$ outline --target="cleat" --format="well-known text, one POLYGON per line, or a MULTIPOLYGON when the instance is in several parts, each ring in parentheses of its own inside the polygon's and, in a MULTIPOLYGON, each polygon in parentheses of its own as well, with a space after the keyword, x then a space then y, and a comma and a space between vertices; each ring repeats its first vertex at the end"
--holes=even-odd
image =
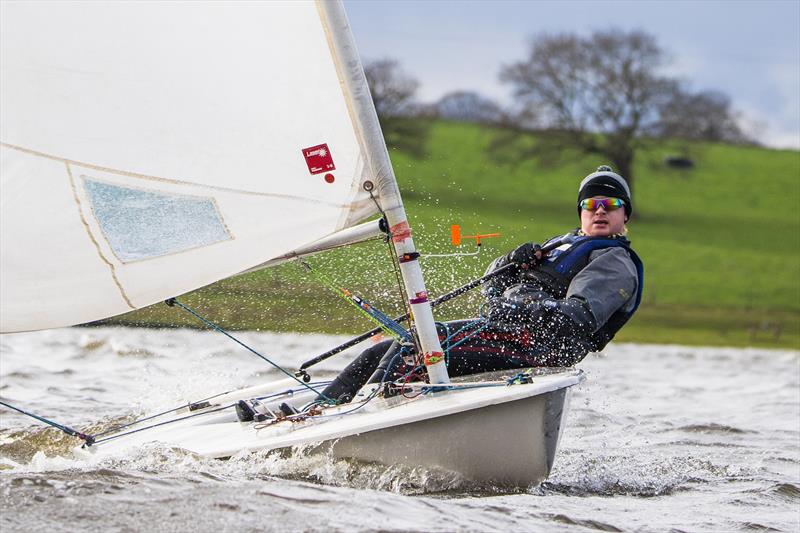
POLYGON ((292 406, 284 402, 280 404, 279 409, 282 414, 286 416, 290 416, 292 415, 299 414, 298 410, 292 406))
POLYGON ((244 400, 240 400, 235 407, 237 416, 240 422, 250 422, 254 420, 256 414, 253 408, 244 400))

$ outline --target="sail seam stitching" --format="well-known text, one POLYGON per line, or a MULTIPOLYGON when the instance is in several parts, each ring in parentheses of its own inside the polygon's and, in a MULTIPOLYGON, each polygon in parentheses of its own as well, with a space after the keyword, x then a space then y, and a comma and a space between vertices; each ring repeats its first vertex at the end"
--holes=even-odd
POLYGON ((199 188, 246 195, 276 198, 291 200, 307 203, 319 204, 337 208, 350 208, 352 204, 341 204, 328 202, 291 195, 250 191, 218 186, 200 184, 187 181, 148 175, 77 161, 15 145, 0 141, 1 146, 39 157, 89 169, 135 178, 181 185, 186 185, 199 188))
POLYGON ((113 263, 108 260, 103 253, 99 243, 95 238, 81 208, 81 204, 75 183, 74 177, 69 162, 64 161, 70 182, 70 186, 72 190, 74 199, 77 206, 79 215, 86 232, 89 237, 102 261, 108 266, 113 280, 120 292, 122 297, 127 305, 132 309, 136 309, 127 295, 116 274, 116 269, 113 263))

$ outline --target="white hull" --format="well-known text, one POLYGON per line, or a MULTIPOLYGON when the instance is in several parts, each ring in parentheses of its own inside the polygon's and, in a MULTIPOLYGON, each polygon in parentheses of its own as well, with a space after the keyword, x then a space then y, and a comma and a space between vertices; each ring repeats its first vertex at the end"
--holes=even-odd
POLYGON ((521 486, 538 484, 548 476, 554 461, 569 389, 563 388, 554 391, 517 400, 466 411, 440 418, 420 421, 343 438, 334 442, 331 447, 334 456, 385 463, 438 468, 454 471, 471 480, 521 486))
MULTIPOLYGON (((454 384, 454 388, 411 398, 397 396, 386 399, 377 397, 363 405, 357 402, 327 409, 321 414, 298 421, 286 420, 272 424, 238 422, 232 408, 213 413, 183 411, 168 416, 177 419, 193 414, 199 415, 94 445, 89 450, 96 454, 112 453, 154 441, 182 448, 207 457, 224 458, 244 452, 285 449, 300 446, 337 457, 391 464, 439 468, 456 472, 470 480, 520 486, 537 484, 546 478, 552 467, 560 435, 570 387, 583 380, 582 372, 574 368, 535 376, 531 383, 507 385, 497 381, 486 381, 454 384)), ((245 390, 222 397, 217 405, 227 405, 240 398, 250 398, 286 388, 286 381, 272 386, 245 390)))

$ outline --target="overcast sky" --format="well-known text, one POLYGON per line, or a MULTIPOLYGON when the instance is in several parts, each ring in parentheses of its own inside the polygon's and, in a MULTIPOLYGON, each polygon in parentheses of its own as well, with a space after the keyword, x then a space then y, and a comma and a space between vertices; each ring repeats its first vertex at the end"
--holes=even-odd
POLYGON ((686 79, 695 90, 719 89, 731 96, 735 108, 743 113, 747 128, 758 133, 762 142, 771 146, 800 149, 800 0, 613 1, 605 0, 524 1, 484 0, 345 0, 345 5, 361 55, 365 60, 389 57, 399 60, 404 70, 420 81, 419 100, 432 101, 453 90, 473 90, 505 103, 510 100, 510 88, 497 81, 501 66, 524 58, 532 35, 544 32, 575 32, 586 35, 597 29, 641 29, 654 35, 672 59, 667 73, 686 79))

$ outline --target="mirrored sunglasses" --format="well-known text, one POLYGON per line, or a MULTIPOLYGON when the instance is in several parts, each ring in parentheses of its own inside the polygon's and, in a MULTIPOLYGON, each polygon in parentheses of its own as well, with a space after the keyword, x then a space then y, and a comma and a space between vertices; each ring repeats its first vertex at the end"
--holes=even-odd
POLYGON ((581 201, 579 205, 583 210, 594 211, 601 207, 606 211, 612 211, 624 207, 624 201, 618 198, 604 198, 602 199, 588 198, 581 201))

